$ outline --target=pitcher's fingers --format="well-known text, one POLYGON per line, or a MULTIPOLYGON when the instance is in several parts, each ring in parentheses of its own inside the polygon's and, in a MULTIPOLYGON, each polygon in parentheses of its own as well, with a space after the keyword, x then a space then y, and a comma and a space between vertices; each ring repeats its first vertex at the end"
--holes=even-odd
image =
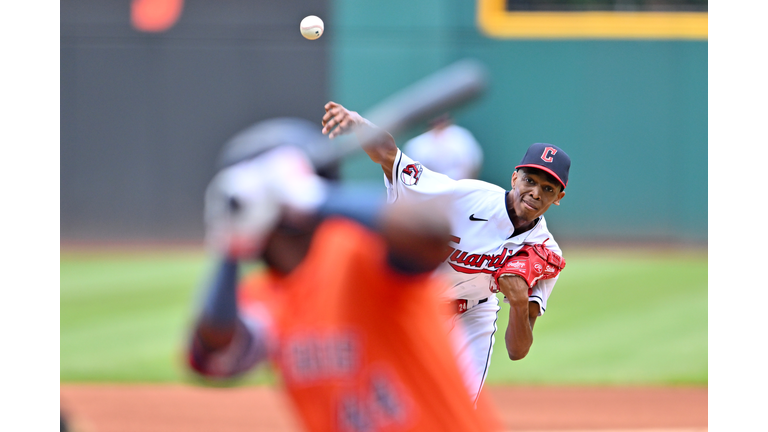
POLYGON ((329 119, 332 118, 333 114, 328 112, 339 105, 332 101, 327 103, 324 106, 325 112, 322 118, 322 125, 324 126, 329 119))
POLYGON ((336 121, 334 116, 330 111, 323 116, 323 127, 322 132, 325 134, 330 131, 332 127, 336 124, 336 121))
POLYGON ((324 127, 322 131, 325 134, 329 132, 332 128, 345 118, 347 117, 346 112, 342 108, 338 107, 334 107, 325 114, 323 118, 324 122, 324 127))
POLYGON ((323 135, 324 134, 328 134, 332 130, 334 126, 338 124, 338 122, 335 117, 331 117, 325 124, 322 130, 323 135))
POLYGON ((324 109, 327 111, 331 108, 337 106, 339 106, 339 104, 335 102, 331 101, 330 101, 324 105, 324 109))

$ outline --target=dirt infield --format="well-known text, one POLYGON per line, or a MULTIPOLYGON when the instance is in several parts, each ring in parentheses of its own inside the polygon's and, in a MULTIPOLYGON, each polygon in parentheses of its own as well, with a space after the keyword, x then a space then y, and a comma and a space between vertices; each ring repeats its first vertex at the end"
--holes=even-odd
MULTIPOLYGON (((257 387, 220 389, 177 385, 62 385, 60 389, 62 411, 69 421, 72 432, 194 432, 211 431, 234 432, 297 432, 301 430, 293 417, 289 406, 280 392, 269 387, 257 387)), ((490 386, 487 392, 497 407, 506 430, 512 431, 625 432, 706 432, 708 423, 708 403, 707 388, 595 388, 507 387, 490 386)))

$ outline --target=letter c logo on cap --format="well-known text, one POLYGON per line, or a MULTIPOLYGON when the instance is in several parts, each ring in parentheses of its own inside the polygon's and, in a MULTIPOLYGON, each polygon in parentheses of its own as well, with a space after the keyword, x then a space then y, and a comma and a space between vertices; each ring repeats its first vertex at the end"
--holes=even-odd
POLYGON ((551 163, 553 160, 552 156, 554 156, 557 152, 557 150, 551 147, 546 147, 541 157, 542 160, 546 162, 551 163))

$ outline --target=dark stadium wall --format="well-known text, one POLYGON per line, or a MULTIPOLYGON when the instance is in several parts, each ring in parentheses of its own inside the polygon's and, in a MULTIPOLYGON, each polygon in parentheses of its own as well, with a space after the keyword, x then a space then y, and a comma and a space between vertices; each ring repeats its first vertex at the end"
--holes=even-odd
POLYGON ((61 0, 60 5, 60 211, 61 241, 131 240, 202 240, 202 197, 205 186, 211 178, 216 154, 227 139, 255 121, 274 116, 296 116, 319 121, 324 103, 328 100, 328 37, 311 42, 300 37, 299 23, 305 15, 327 16, 328 1, 186 0, 176 23, 167 31, 156 33, 141 32, 131 25, 131 1, 61 0))
MULTIPOLYGON (((61 5, 60 117, 61 123, 60 223, 62 240, 200 240, 202 236, 202 193, 213 172, 213 163, 220 146, 232 135, 254 122, 271 116, 292 115, 319 122, 323 105, 329 98, 362 112, 385 96, 459 58, 472 57, 485 62, 491 75, 486 97, 455 113, 458 123, 472 130, 486 151, 481 178, 504 187, 528 144, 547 141, 567 149, 574 162, 563 206, 551 208, 546 217, 557 239, 600 241, 630 240, 703 243, 707 238, 707 41, 678 39, 505 39, 487 36, 476 26, 476 3, 464 0, 331 0, 313 1, 187 0, 177 23, 163 33, 144 33, 130 26, 131 1, 62 0, 61 5), (314 42, 301 38, 297 23, 309 13, 324 18, 326 33, 314 42)), ((361 153, 345 164, 344 173, 348 180, 382 182, 381 171, 361 153)), ((424 129, 416 128, 397 137, 400 143, 424 129)))
MULTIPOLYGON (((549 142, 560 146, 570 153, 573 163, 566 197, 559 208, 553 206, 547 214, 550 228, 558 238, 582 241, 631 241, 703 244, 707 238, 708 54, 707 39, 506 39, 490 37, 478 29, 474 2, 455 0, 379 0, 362 2, 338 0, 333 3, 334 28, 326 33, 333 40, 331 92, 336 101, 361 111, 402 86, 462 57, 474 57, 489 66, 490 88, 485 98, 455 113, 458 123, 471 130, 485 149, 485 159, 481 179, 509 188, 510 175, 529 145, 535 142, 549 142)), ((382 181, 381 171, 362 155, 346 163, 344 172, 348 179, 382 181)), ((396 137, 400 143, 424 129, 396 137)))

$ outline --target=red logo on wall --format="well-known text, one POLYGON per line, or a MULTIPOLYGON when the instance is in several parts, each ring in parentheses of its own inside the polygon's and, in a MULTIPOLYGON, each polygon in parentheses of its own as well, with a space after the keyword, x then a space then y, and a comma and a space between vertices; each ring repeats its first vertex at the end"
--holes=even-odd
POLYGON ((178 20, 184 7, 184 0, 132 0, 130 13, 132 26, 139 31, 154 33, 168 31, 178 20))

